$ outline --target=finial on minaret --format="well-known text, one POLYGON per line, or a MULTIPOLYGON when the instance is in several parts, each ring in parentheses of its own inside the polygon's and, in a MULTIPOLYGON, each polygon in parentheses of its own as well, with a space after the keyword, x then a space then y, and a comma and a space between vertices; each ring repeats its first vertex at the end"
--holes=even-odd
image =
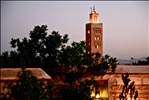
POLYGON ((93 6, 93 11, 95 11, 95 6, 93 6))

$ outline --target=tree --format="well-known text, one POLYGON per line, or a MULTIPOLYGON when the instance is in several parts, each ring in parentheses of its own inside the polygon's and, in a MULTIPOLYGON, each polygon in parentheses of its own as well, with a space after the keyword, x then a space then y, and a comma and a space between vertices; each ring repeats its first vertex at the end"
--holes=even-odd
POLYGON ((133 80, 130 84, 128 83, 132 80, 129 79, 129 75, 127 72, 125 76, 123 75, 122 74, 122 78, 124 85, 122 89, 122 91, 120 95, 119 96, 120 100, 127 100, 129 98, 132 100, 134 98, 136 100, 138 97, 138 92, 139 91, 135 90, 135 84, 134 86, 135 82, 133 80))
POLYGON ((100 53, 94 53, 90 54, 86 53, 86 48, 87 50, 86 43, 83 41, 79 41, 81 42, 74 42, 69 46, 62 47, 61 51, 60 52, 59 59, 60 59, 59 61, 62 67, 61 71, 65 74, 66 77, 64 81, 67 82, 72 83, 76 81, 74 80, 79 80, 85 74, 89 73, 97 76, 101 76, 105 75, 110 68, 111 68, 111 72, 114 73, 117 64, 116 63, 117 59, 109 56, 110 55, 105 55, 103 58, 100 53))
POLYGON ((66 79, 64 80, 65 82, 72 83, 81 78, 81 77, 84 73, 85 67, 84 68, 85 64, 87 67, 88 63, 87 65, 88 61, 88 57, 89 55, 85 52, 86 48, 86 43, 83 41, 79 41, 81 42, 74 42, 70 45, 72 46, 68 46, 62 47, 62 48, 59 55, 59 64, 60 62, 62 69, 61 69, 63 76, 64 74, 66 79))
POLYGON ((89 69, 99 68, 94 70, 93 69, 93 74, 95 70, 97 75, 104 75, 109 68, 111 67, 113 73, 116 67, 116 58, 109 57, 111 56, 106 56, 102 58, 100 54, 99 53, 87 54, 86 52, 87 46, 86 48, 86 43, 83 41, 77 42, 73 42, 70 47, 65 45, 68 41, 68 35, 66 34, 62 37, 58 32, 54 31, 50 34, 48 36, 47 31, 48 30, 46 25, 41 25, 43 26, 35 26, 33 30, 29 32, 29 39, 27 38, 23 38, 22 41, 19 38, 15 39, 12 38, 10 42, 12 48, 16 48, 18 50, 14 52, 11 52, 12 59, 15 58, 19 58, 18 60, 19 62, 12 60, 12 64, 18 67, 24 66, 29 67, 39 67, 43 69, 45 71, 53 78, 60 74, 65 73, 65 74, 68 80, 69 79, 74 80, 79 78, 84 72, 84 66, 88 66, 89 69), (72 75, 76 79, 70 78, 68 78, 72 75), (101 59, 101 63, 98 62, 100 57, 101 59))
POLYGON ((24 58, 20 58, 22 57, 17 53, 19 52, 13 51, 9 51, 11 52, 6 51, 4 52, 0 55, 0 59, 1 67, 4 68, 12 68, 10 67, 15 68, 22 66, 23 65, 22 62, 23 64, 22 60, 24 58))
POLYGON ((8 51, 3 52, 0 56, 0 59, 1 67, 10 67, 10 56, 8 51))
POLYGON ((115 70, 116 66, 116 58, 113 58, 108 55, 105 55, 105 57, 102 57, 101 54, 97 53, 94 53, 90 54, 86 53, 86 48, 87 50, 86 43, 83 41, 79 41, 81 42, 74 42, 70 45, 72 46, 66 46, 62 47, 59 57, 60 60, 59 61, 61 65, 59 65, 63 68, 61 69, 62 73, 62 78, 61 78, 65 85, 60 89, 63 100, 91 100, 91 95, 90 97, 91 91, 90 85, 98 86, 97 85, 93 78, 93 80, 85 80, 91 83, 89 84, 88 85, 85 81, 81 81, 82 76, 83 76, 86 74, 91 74, 99 76, 104 76, 109 68, 113 69, 111 70, 112 74, 115 70), (102 61, 99 61, 100 60, 102 61), (84 92, 85 91, 87 92, 84 92))
POLYGON ((16 83, 11 83, 5 84, 4 89, 8 89, 6 93, 2 93, 1 95, 2 99, 6 99, 9 100, 7 99, 14 100, 12 99, 21 100, 42 100, 40 99, 45 100, 56 100, 56 99, 53 94, 54 92, 53 87, 53 83, 49 81, 48 83, 44 83, 44 81, 42 80, 38 80, 36 76, 34 76, 34 75, 31 71, 27 70, 26 71, 24 67, 23 67, 21 71, 19 72, 17 76, 18 78, 16 83))
POLYGON ((65 84, 66 85, 69 85, 69 89, 70 89, 72 94, 77 93, 76 95, 79 97, 86 94, 86 100, 90 100, 89 94, 90 88, 88 88, 87 82, 81 81, 81 77, 86 74, 90 74, 98 76, 102 76, 106 74, 107 71, 111 71, 109 72, 114 73, 116 66, 116 58, 111 57, 108 55, 103 56, 99 53, 94 53, 88 54, 86 51, 87 47, 85 41, 75 42, 74 42, 69 46, 65 46, 68 41, 68 35, 66 34, 62 37, 58 32, 54 31, 50 34, 48 36, 47 32, 47 28, 46 24, 41 26, 35 26, 33 30, 29 32, 29 38, 23 38, 22 41, 19 38, 15 39, 12 38, 10 42, 12 48, 16 48, 16 51, 14 51, 10 53, 11 59, 18 58, 19 60, 18 59, 19 62, 14 61, 16 60, 11 60, 11 64, 15 66, 22 67, 22 66, 31 67, 39 67, 43 69, 45 71, 51 76, 53 80, 57 80, 58 79, 64 82, 64 85, 63 89, 60 89, 61 93, 63 93, 63 94, 62 98, 68 95, 67 92, 61 92, 67 90, 67 86, 65 88, 65 84), (87 91, 83 93, 82 91, 87 91))
POLYGON ((93 53, 92 58, 91 64, 89 65, 89 69, 88 69, 90 73, 96 76, 101 76, 101 77, 105 75, 107 72, 107 71, 111 71, 109 72, 114 73, 117 66, 117 59, 109 56, 110 55, 106 55, 102 57, 101 54, 97 53, 93 53))
POLYGON ((94 83, 90 80, 87 80, 83 81, 79 81, 78 84, 73 85, 71 84, 67 85, 63 85, 61 89, 60 89, 62 100, 92 100, 91 95, 90 97, 91 92, 91 88, 89 87, 94 83))
POLYGON ((133 59, 135 58, 131 57, 131 64, 133 64, 133 59))
POLYGON ((21 62, 20 67, 22 66, 31 67, 39 67, 45 70, 50 76, 54 76, 56 74, 55 70, 58 65, 58 55, 60 51, 60 48, 64 46, 64 44, 66 44, 68 40, 68 35, 66 34, 63 36, 61 36, 58 32, 54 31, 50 34, 48 36, 47 31, 48 30, 46 25, 41 25, 43 26, 35 26, 35 28, 31 31, 30 31, 29 35, 29 39, 25 38, 22 39, 22 42, 19 38, 15 39, 12 38, 10 42, 12 48, 17 48, 17 53, 20 58, 21 62))

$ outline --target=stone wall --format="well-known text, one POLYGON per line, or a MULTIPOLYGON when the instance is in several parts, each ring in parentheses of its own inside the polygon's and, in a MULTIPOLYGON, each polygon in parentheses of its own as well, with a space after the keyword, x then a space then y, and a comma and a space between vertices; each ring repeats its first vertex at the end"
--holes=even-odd
MULTIPOLYGON (((139 100, 149 100, 149 74, 130 74, 129 77, 132 83, 132 81, 135 81, 135 87, 139 94, 138 99, 139 100)), ((111 77, 111 79, 109 79, 109 100, 119 100, 119 96, 122 91, 123 83, 121 78, 122 76, 122 74, 113 74, 111 77)))

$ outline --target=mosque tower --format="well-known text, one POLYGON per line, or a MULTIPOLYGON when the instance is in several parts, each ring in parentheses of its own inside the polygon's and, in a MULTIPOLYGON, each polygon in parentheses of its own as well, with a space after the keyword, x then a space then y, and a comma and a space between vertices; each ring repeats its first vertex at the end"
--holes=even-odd
POLYGON ((86 51, 89 53, 96 53, 98 52, 103 55, 103 24, 101 23, 99 23, 99 13, 96 12, 95 7, 94 5, 92 10, 92 7, 91 9, 91 13, 89 15, 89 23, 86 24, 86 44, 89 49, 89 50, 86 51))

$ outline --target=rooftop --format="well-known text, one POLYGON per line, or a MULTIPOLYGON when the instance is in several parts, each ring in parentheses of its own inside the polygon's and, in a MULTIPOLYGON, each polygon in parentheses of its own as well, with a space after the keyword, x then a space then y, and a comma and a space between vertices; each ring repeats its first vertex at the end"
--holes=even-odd
MULTIPOLYGON (((17 79, 17 75, 20 70, 21 72, 21 68, 0 68, 1 71, 0 80, 16 80, 17 79)), ((51 77, 45 72, 40 68, 26 68, 26 70, 28 70, 32 71, 33 74, 39 79, 51 80, 51 77)))
POLYGON ((115 73, 135 73, 138 74, 136 73, 143 74, 149 74, 149 65, 117 65, 117 67, 115 71, 115 73))

